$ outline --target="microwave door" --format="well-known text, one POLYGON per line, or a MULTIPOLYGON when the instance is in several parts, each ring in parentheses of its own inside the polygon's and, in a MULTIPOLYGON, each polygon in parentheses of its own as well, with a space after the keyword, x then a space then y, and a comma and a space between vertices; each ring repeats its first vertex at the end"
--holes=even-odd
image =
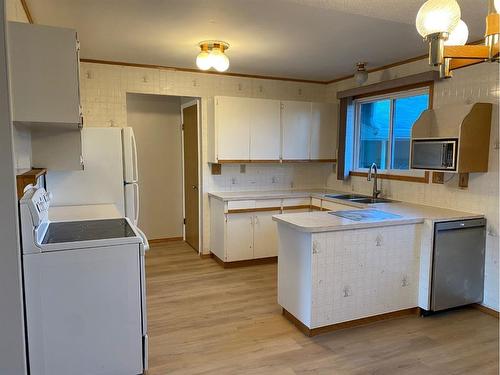
POLYGON ((412 168, 433 169, 443 169, 443 143, 439 142, 413 142, 412 164, 412 168))

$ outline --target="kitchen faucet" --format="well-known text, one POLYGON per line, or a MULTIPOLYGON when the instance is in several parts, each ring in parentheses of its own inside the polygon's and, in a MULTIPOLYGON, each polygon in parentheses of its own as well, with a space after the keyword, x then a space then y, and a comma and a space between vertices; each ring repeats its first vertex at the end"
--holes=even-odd
POLYGON ((370 166, 367 178, 367 181, 371 181, 372 177, 372 169, 374 172, 373 194, 373 198, 378 198, 378 196, 381 192, 381 190, 378 190, 378 169, 376 163, 374 163, 370 166))

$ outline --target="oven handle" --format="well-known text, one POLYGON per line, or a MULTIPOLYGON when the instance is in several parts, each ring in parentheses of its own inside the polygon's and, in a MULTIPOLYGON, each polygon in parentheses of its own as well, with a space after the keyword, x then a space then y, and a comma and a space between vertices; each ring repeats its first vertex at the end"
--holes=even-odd
POLYGON ((142 239, 143 242, 143 246, 144 252, 149 250, 150 248, 150 246, 146 236, 143 231, 136 226, 135 227, 135 228, 139 234, 142 239))

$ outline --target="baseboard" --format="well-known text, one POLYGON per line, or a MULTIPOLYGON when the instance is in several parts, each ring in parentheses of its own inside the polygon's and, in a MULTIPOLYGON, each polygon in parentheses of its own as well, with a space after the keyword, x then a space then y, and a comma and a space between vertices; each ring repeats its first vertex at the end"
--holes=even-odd
POLYGON ((297 327, 301 332, 310 337, 339 330, 356 327, 369 324, 380 321, 393 319, 411 315, 420 315, 420 307, 413 307, 415 308, 410 308, 387 313, 377 315, 343 322, 321 327, 311 329, 298 320, 295 316, 283 308, 282 311, 283 316, 297 327))
POLYGON ((278 258, 277 256, 264 258, 246 260, 229 262, 226 262, 217 257, 214 253, 210 253, 210 257, 211 257, 220 265, 224 268, 235 268, 253 266, 257 265, 270 264, 277 263, 278 258))
POLYGON ((211 252, 207 253, 209 254, 205 254, 201 253, 199 254, 200 258, 205 259, 213 258, 213 256, 211 252))
POLYGON ((176 237, 164 238, 154 239, 148 240, 149 244, 152 245, 165 243, 169 242, 180 241, 184 240, 183 239, 182 235, 181 237, 176 237))
POLYGON ((480 310, 482 312, 492 316, 498 319, 500 314, 499 311, 497 311, 493 309, 480 304, 472 304, 471 306, 476 309, 480 310))

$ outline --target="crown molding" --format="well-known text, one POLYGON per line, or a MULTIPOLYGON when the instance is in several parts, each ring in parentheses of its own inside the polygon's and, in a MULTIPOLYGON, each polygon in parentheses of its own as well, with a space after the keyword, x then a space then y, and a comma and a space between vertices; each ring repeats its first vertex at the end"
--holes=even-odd
MULTIPOLYGON (((300 79, 288 77, 283 77, 237 73, 225 72, 224 73, 212 71, 202 71, 192 68, 184 68, 160 65, 135 63, 95 59, 80 59, 81 62, 101 64, 148 68, 195 73, 248 78, 273 80, 293 82, 328 85, 353 78, 354 74, 343 76, 329 80, 316 80, 300 79)), ((388 69, 425 59, 429 56, 426 54, 407 59, 366 70, 368 73, 372 73, 388 69)), ((20 0, 21 3, 29 23, 34 24, 34 19, 33 18, 26 0, 20 0)), ((484 42, 484 38, 467 44, 474 45, 484 42)))

